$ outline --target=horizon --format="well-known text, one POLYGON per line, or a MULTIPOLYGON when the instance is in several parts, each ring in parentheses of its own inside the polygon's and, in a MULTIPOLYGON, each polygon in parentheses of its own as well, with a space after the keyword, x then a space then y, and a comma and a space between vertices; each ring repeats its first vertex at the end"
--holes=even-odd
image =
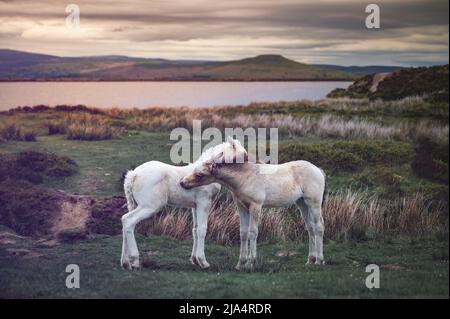
POLYGON ((218 2, 210 0, 195 0, 188 3, 178 0, 145 2, 138 0, 116 2, 85 0, 75 1, 80 10, 80 24, 75 28, 68 28, 66 24, 66 5, 54 0, 46 1, 0 0, 0 46, 12 50, 68 57, 109 56, 113 55, 154 59, 201 61, 229 61, 268 54, 281 55, 292 60, 308 64, 327 64, 345 66, 424 66, 448 64, 449 23, 448 12, 449 2, 442 0, 381 0, 377 2, 381 10, 381 29, 367 29, 364 24, 368 13, 364 12, 367 1, 355 0, 339 0, 322 2, 286 0, 275 3, 267 0, 251 0, 218 2))
MULTIPOLYGON (((277 56, 285 58, 294 61, 298 63, 307 64, 305 62, 292 59, 280 54, 270 54, 270 53, 253 56, 242 57, 241 59, 235 60, 206 60, 184 59, 169 59, 162 57, 149 58, 142 56, 133 56, 112 54, 102 55, 90 55, 82 56, 84 55, 74 56, 66 56, 56 55, 39 52, 26 51, 22 50, 17 50, 6 48, 0 48, 0 51, 11 51, 25 53, 29 54, 44 55, 53 56, 59 58, 90 58, 113 57, 136 58, 171 61, 192 62, 202 63, 203 62, 207 63, 214 62, 228 62, 239 61, 245 59, 251 59, 260 57, 265 56, 277 56)), ((426 67, 446 65, 450 63, 448 62, 436 63, 425 63, 421 65, 409 66, 383 64, 378 64, 356 65, 352 64, 348 65, 325 63, 312 63, 308 65, 328 65, 332 66, 353 67, 419 67, 426 67)))

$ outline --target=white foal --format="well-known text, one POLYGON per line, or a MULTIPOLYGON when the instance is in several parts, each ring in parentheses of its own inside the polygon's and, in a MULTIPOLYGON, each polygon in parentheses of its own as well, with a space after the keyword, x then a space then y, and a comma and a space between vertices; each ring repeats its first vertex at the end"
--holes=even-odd
POLYGON ((326 178, 324 173, 321 169, 306 161, 295 161, 279 165, 260 164, 247 162, 243 163, 223 163, 220 154, 195 168, 193 172, 182 179, 182 186, 188 189, 216 182, 224 186, 232 192, 239 211, 241 223, 240 228, 241 244, 239 261, 236 268, 240 269, 244 268, 253 269, 256 261, 256 244, 258 233, 258 227, 262 206, 275 207, 284 207, 295 203, 299 208, 306 225, 309 236, 309 253, 307 263, 324 264, 323 245, 324 224, 322 214, 322 207, 326 193, 326 178), (248 241, 251 245, 248 252, 248 241))
MULTIPOLYGON (((125 178, 124 187, 129 212, 122 216, 123 236, 121 266, 128 269, 139 268, 139 253, 134 234, 135 226, 141 221, 151 217, 157 213, 166 205, 185 208, 192 208, 193 224, 193 247, 191 257, 191 262, 203 268, 208 268, 209 264, 206 260, 204 250, 204 242, 207 230, 207 220, 213 198, 220 190, 220 184, 214 183, 190 190, 184 188, 180 186, 181 179, 186 175, 191 174, 198 166, 202 166, 205 159, 225 151, 236 150, 236 144, 227 142, 214 147, 206 151, 202 155, 195 163, 182 167, 174 166, 156 161, 151 161, 143 164, 132 171, 128 172, 125 178)), ((246 151, 241 145, 241 150, 246 151)))

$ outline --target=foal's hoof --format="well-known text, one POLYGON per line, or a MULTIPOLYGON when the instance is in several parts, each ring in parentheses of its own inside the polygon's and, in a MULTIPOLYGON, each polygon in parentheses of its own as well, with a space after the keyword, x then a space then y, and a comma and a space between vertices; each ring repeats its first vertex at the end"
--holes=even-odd
POLYGON ((210 267, 210 264, 205 260, 207 259, 196 257, 191 257, 191 263, 203 269, 206 269, 210 267))
POLYGON ((238 262, 238 263, 235 267, 236 270, 239 271, 245 270, 245 262, 238 262))
POLYGON ((138 257, 136 258, 123 259, 121 262, 121 265, 123 269, 129 270, 138 269, 140 268, 139 258, 138 257))
POLYGON ((311 265, 316 263, 316 257, 314 256, 309 256, 307 261, 306 264, 307 265, 311 265))
POLYGON ((256 266, 256 262, 254 261, 247 261, 247 262, 244 267, 245 270, 252 272, 255 270, 256 266))
POLYGON ((315 264, 316 265, 325 265, 325 260, 321 259, 316 259, 315 264))

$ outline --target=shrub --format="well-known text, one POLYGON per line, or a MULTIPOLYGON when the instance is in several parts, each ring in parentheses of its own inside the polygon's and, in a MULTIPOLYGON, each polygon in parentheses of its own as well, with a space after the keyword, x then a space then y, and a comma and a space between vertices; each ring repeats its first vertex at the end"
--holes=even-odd
POLYGON ((26 132, 28 133, 24 133, 23 138, 23 140, 28 142, 32 142, 36 141, 36 133, 34 132, 26 132))
POLYGON ((64 112, 82 112, 95 115, 101 114, 105 114, 102 110, 94 108, 90 108, 84 105, 58 105, 53 108, 57 111, 64 112))
POLYGON ((33 185, 26 181, 20 180, 7 180, 0 183, 0 205, 1 209, 0 220, 0 224, 5 225, 21 235, 30 236, 44 236, 49 234, 52 224, 52 220, 59 207, 59 196, 57 193, 44 188, 33 185))
POLYGON ((449 192, 449 187, 448 185, 436 184, 432 183, 434 184, 429 183, 431 184, 423 184, 419 187, 419 191, 424 194, 424 197, 431 201, 443 202, 446 203, 447 209, 448 212, 449 192))
POLYGON ((363 188, 368 188, 377 187, 381 188, 383 196, 387 198, 393 198, 397 197, 403 193, 401 186, 405 180, 403 176, 399 174, 393 169, 389 167, 376 166, 375 168, 369 168, 364 170, 360 173, 352 177, 352 179, 358 187, 363 188))
POLYGON ((51 135, 61 134, 65 134, 66 132, 66 128, 63 122, 61 121, 53 121, 55 122, 51 122, 47 123, 48 134, 51 135))
POLYGON ((12 140, 21 141, 22 139, 22 134, 20 128, 14 123, 8 123, 10 124, 3 125, 0 129, 0 136, 5 140, 12 140))
POLYGON ((293 144, 281 145, 279 151, 279 162, 285 162, 297 160, 305 160, 313 163, 322 168, 334 170, 355 171, 363 164, 360 158, 350 153, 348 153, 334 149, 329 143, 323 143, 319 144, 304 145, 300 144, 293 144))
POLYGON ((280 162, 286 162, 296 160, 306 160, 311 162, 320 167, 337 171, 355 171, 369 164, 375 165, 376 164, 386 163, 390 164, 394 163, 401 164, 410 162, 413 155, 412 147, 406 143, 387 141, 341 141, 337 142, 314 144, 289 144, 281 145, 279 151, 279 156, 280 162))
MULTIPOLYGON (((113 122, 117 123, 118 121, 112 121, 100 114, 95 113, 78 113, 70 114, 60 120, 47 122, 48 135, 61 134, 67 134, 67 139, 78 140, 86 140, 90 141, 95 140, 102 140, 119 138, 124 131, 123 127, 118 127, 112 124, 113 122)), ((121 121, 121 126, 124 126, 121 121)))
POLYGON ((417 141, 415 149, 415 157, 411 166, 413 170, 418 176, 443 183, 448 185, 449 181, 449 153, 448 151, 449 147, 448 140, 440 142, 432 140, 428 138, 422 138, 417 141))
POLYGON ((112 127, 105 123, 96 125, 96 124, 75 123, 70 125, 67 129, 67 138, 74 140, 88 140, 86 141, 102 140, 119 138, 124 130, 120 128, 112 127))
POLYGON ((69 158, 64 156, 59 156, 49 153, 44 153, 33 151, 24 151, 17 154, 0 154, 0 181, 10 178, 25 180, 35 184, 42 183, 45 176, 54 177, 63 177, 73 175, 77 170, 77 166, 75 162, 69 158))
POLYGON ((353 154, 361 158, 363 161, 374 164, 389 163, 387 164, 397 163, 395 164, 409 163, 412 159, 414 154, 412 146, 410 144, 406 143, 390 141, 341 141, 334 143, 333 147, 353 154))
POLYGON ((2 140, 9 141, 24 141, 31 142, 36 141, 36 133, 32 132, 22 132, 21 128, 14 123, 7 123, 0 127, 0 137, 2 140))

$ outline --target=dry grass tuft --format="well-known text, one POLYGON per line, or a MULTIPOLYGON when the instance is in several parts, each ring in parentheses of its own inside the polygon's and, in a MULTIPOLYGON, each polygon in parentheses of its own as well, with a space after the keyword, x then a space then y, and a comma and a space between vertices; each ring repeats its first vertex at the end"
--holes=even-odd
POLYGON ((94 115, 87 113, 70 113, 64 119, 57 121, 52 121, 47 124, 49 135, 58 134, 67 134, 67 139, 78 140, 102 140, 119 138, 123 132, 123 128, 114 127, 106 117, 99 115, 94 115))
POLYGON ((36 136, 35 132, 31 131, 28 131, 24 132, 23 129, 14 122, 9 122, 2 125, 0 125, 0 140, 9 141, 24 141, 31 142, 36 141, 36 136))
MULTIPOLYGON (((308 101, 265 103, 254 103, 247 106, 228 107, 192 108, 185 107, 171 108, 154 107, 149 109, 111 109, 104 111, 110 118, 125 120, 129 129, 153 131, 166 131, 180 127, 192 130, 193 120, 202 120, 202 128, 213 127, 220 129, 238 127, 247 128, 266 128, 277 127, 280 135, 289 137, 304 136, 329 138, 384 140, 391 139, 406 141, 414 140, 420 137, 427 137, 439 140, 448 140, 449 124, 441 123, 428 119, 423 121, 422 117, 431 112, 423 107, 423 98, 412 97, 403 100, 390 102, 347 99, 330 99, 318 101, 308 101), (383 115, 416 117, 415 120, 397 122, 393 124, 387 124, 373 116, 385 116, 383 115), (366 115, 372 116, 369 120, 366 115)), ((442 119, 449 115, 442 114, 442 119)))
MULTIPOLYGON (((375 197, 368 197, 351 191, 347 191, 329 197, 324 209, 325 230, 325 237, 329 239, 350 238, 348 239, 363 240, 371 236, 384 235, 425 235, 448 230, 448 222, 442 216, 443 207, 439 205, 432 205, 422 194, 415 194, 395 200, 388 201, 375 197)), ((295 207, 279 209, 264 209, 259 229, 259 240, 305 240, 308 236, 301 215, 295 207)), ((207 239, 220 244, 231 245, 239 242, 239 218, 234 204, 230 198, 215 201, 209 217, 207 239)), ((147 235, 166 235, 181 240, 192 239, 192 223, 190 211, 172 208, 166 208, 160 215, 145 221, 139 225, 139 231, 147 235)))

